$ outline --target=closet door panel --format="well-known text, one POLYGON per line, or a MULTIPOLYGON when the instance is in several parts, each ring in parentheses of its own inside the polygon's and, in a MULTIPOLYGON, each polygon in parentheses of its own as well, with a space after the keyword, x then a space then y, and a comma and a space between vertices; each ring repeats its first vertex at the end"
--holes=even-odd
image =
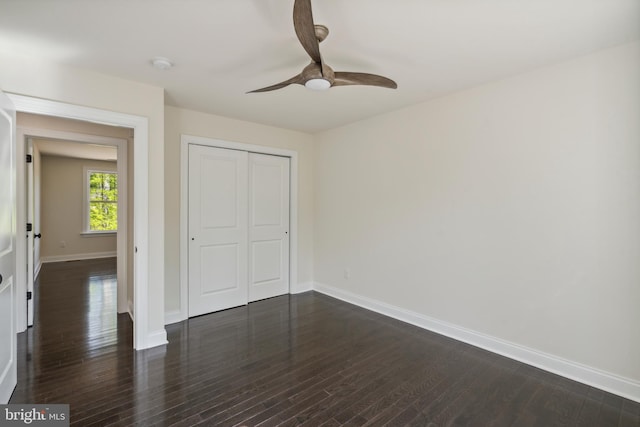
POLYGON ((247 278, 248 264, 248 231, 247 222, 248 152, 190 145, 189 153, 189 317, 246 304, 248 300, 247 278))
POLYGON ((289 293, 289 250, 290 158, 250 153, 249 159, 249 302, 289 293))

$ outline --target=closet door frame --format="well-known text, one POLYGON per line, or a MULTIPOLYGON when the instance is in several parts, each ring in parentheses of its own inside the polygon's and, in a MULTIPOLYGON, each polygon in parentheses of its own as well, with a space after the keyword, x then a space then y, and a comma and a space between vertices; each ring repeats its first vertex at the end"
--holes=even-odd
POLYGON ((261 154, 281 156, 290 158, 290 208, 289 231, 289 293, 294 293, 298 283, 297 277, 298 247, 298 155, 296 151, 265 146, 227 141, 181 134, 180 208, 180 309, 165 313, 165 324, 180 322, 188 318, 188 223, 188 189, 189 157, 189 144, 238 150, 261 154))

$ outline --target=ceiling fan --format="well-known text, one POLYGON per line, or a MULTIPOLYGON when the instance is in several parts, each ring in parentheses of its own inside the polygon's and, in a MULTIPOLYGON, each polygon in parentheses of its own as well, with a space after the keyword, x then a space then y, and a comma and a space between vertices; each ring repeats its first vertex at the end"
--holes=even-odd
POLYGON ((368 85, 396 89, 398 85, 392 80, 382 76, 365 73, 335 71, 323 61, 318 45, 328 36, 329 32, 327 26, 314 24, 311 5, 311 0, 295 0, 293 11, 293 21, 296 34, 300 42, 312 61, 301 73, 289 79, 274 85, 251 91, 249 93, 267 92, 283 88, 293 84, 298 84, 314 90, 326 90, 335 86, 360 85, 368 85))

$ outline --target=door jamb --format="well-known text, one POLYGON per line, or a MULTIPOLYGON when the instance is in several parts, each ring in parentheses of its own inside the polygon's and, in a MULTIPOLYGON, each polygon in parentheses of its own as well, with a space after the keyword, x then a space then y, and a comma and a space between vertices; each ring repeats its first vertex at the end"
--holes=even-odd
POLYGON ((165 324, 176 323, 188 319, 188 148, 190 144, 221 148, 233 149, 255 153, 281 156, 290 158, 290 217, 289 234, 290 238, 289 275, 289 293, 297 287, 298 241, 298 155, 296 151, 265 146, 227 141, 181 134, 180 195, 180 311, 168 312, 165 318, 165 324))

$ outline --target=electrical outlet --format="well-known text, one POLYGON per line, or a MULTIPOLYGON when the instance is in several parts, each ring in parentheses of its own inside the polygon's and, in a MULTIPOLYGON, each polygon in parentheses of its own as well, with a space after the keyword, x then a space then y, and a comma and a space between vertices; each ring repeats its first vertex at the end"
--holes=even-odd
POLYGON ((66 248, 66 241, 62 240, 60 242, 60 248, 66 248))
POLYGON ((345 268, 344 273, 344 278, 348 280, 351 278, 351 269, 349 268, 345 268))

